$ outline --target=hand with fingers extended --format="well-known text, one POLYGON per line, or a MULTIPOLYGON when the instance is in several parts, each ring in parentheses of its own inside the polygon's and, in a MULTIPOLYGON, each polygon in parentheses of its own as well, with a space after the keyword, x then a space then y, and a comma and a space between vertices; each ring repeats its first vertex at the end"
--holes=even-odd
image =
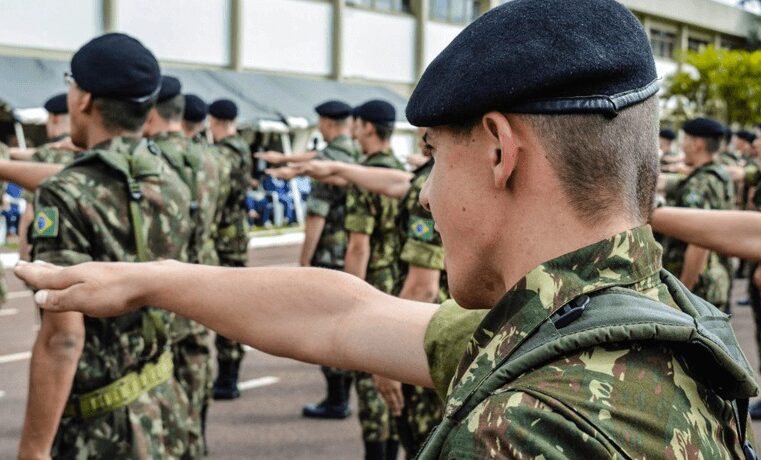
POLYGON ((284 166, 286 167, 273 168, 269 168, 265 170, 266 174, 272 177, 283 180, 290 180, 302 174, 299 173, 296 167, 292 166, 284 166))
POLYGON ((36 290, 35 301, 43 309, 53 311, 78 311, 93 317, 104 317, 120 315, 137 309, 144 305, 141 300, 147 284, 141 281, 148 271, 148 265, 176 263, 170 261, 138 264, 126 263, 108 263, 90 262, 68 267, 61 267, 41 261, 30 263, 19 261, 14 270, 15 275, 36 290))
POLYGON ((404 401, 401 383, 378 375, 373 375, 373 380, 376 387, 381 396, 387 404, 392 415, 395 417, 401 416, 401 413, 404 406, 404 401))
POLYGON ((255 158, 263 160, 270 164, 277 165, 285 163, 289 160, 286 155, 280 152, 274 151, 266 151, 264 152, 258 152, 254 154, 255 158))

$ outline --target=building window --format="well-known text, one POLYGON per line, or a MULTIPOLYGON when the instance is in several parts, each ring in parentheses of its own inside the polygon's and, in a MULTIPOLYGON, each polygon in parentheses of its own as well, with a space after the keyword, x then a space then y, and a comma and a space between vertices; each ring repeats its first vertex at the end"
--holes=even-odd
POLYGON ((471 22, 479 16, 481 7, 481 0, 431 0, 430 7, 430 19, 463 24, 471 22))
POLYGON ((410 0, 346 0, 347 5, 358 6, 381 11, 404 12, 410 12, 409 4, 410 0))
POLYGON ((692 37, 688 37, 688 50, 695 52, 699 52, 706 48, 709 44, 709 41, 692 37))
POLYGON ((676 34, 672 32, 669 32, 657 29, 650 29, 650 40, 653 53, 656 57, 659 57, 673 60, 676 41, 676 34))

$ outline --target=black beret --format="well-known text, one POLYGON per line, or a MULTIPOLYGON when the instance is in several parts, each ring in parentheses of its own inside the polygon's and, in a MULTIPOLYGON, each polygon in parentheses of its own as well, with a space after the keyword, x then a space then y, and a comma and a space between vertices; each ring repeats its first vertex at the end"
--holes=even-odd
POLYGON ((366 121, 380 123, 387 123, 396 121, 396 110, 389 102, 382 100, 371 100, 353 109, 352 114, 355 118, 360 118, 366 121))
POLYGON ((694 137, 713 138, 718 138, 723 137, 725 133, 725 129, 724 125, 714 119, 706 118, 697 118, 688 121, 682 126, 682 130, 687 134, 694 137))
POLYGON ((207 104, 199 97, 193 94, 185 94, 185 105, 183 117, 186 121, 197 123, 205 120, 209 109, 207 104))
POLYGON ((344 119, 352 115, 352 107, 344 102, 335 100, 329 100, 315 107, 315 111, 320 117, 324 117, 332 119, 337 119, 339 120, 344 119))
POLYGON ((653 55, 647 36, 639 22, 626 8, 614 0, 513 0, 489 11, 465 28, 431 63, 423 74, 408 103, 406 114, 410 124, 427 127, 465 122, 492 110, 514 113, 548 114, 597 113, 612 117, 622 109, 639 103, 656 94, 659 88, 653 55))
POLYGON ((756 137, 754 134, 748 131, 744 130, 739 131, 734 134, 739 138, 744 140, 750 143, 752 143, 755 141, 756 137))
POLYGON ((54 96, 50 98, 45 102, 44 107, 47 112, 57 115, 62 114, 68 114, 67 98, 67 94, 63 93, 54 96))
POLYGON ((673 130, 669 129, 662 129, 659 134, 659 137, 673 141, 675 140, 677 136, 675 132, 673 130))
POLYGON ((95 38, 80 48, 73 56, 71 62, 72 77, 80 88, 96 97, 106 97, 132 100, 136 102, 145 102, 156 97, 160 88, 161 74, 158 62, 152 53, 137 40, 127 35, 119 33, 109 33, 95 38))
POLYGON ((176 77, 163 75, 161 78, 161 87, 157 98, 157 102, 163 102, 175 97, 181 94, 181 85, 180 81, 176 77))
POLYGON ((220 99, 215 101, 210 105, 208 110, 210 115, 216 118, 224 120, 234 120, 237 116, 238 112, 238 108, 236 104, 232 101, 227 99, 220 99))

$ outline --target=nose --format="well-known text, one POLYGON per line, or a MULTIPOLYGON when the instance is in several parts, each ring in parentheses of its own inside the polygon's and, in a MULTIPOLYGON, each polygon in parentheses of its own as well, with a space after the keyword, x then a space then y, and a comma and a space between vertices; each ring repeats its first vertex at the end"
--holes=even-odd
POLYGON ((424 184, 422 188, 421 192, 419 196, 419 201, 422 206, 430 213, 429 196, 429 192, 431 180, 431 176, 429 175, 424 184))

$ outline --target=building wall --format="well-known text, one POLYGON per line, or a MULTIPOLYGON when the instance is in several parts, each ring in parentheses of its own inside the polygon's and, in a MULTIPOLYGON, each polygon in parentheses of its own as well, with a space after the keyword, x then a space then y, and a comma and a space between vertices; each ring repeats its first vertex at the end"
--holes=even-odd
POLYGON ((53 50, 73 51, 90 39, 102 32, 102 13, 100 0, 79 0, 75 1, 45 0, 2 0, 2 27, 0 27, 0 44, 25 48, 37 48, 53 50))
POLYGON ((330 3, 305 0, 258 0, 243 2, 243 12, 242 63, 245 68, 301 73, 328 76, 332 73, 333 19, 333 7, 330 3))
POLYGON ((426 37, 424 53, 426 67, 459 33, 465 26, 430 21, 426 25, 426 37))

